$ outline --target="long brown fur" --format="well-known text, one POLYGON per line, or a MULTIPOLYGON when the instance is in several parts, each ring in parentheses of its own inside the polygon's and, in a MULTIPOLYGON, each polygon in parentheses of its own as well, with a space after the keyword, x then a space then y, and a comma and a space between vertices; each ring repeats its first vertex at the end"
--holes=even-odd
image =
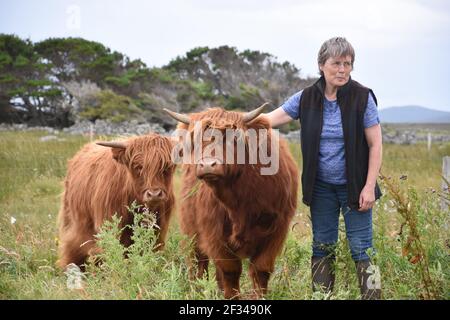
MULTIPOLYGON (((274 175, 261 175, 259 169, 262 164, 227 165, 225 180, 212 185, 197 180, 195 172, 195 165, 189 164, 183 166, 182 200, 180 211, 180 229, 194 241, 195 258, 197 262, 197 276, 203 276, 207 271, 209 258, 216 264, 216 276, 219 286, 224 292, 225 298, 239 298, 239 280, 242 270, 242 259, 250 258, 250 272, 256 296, 260 297, 267 292, 269 278, 274 269, 276 257, 280 252, 288 232, 290 223, 295 213, 297 203, 298 169, 285 141, 280 138, 280 148, 271 152, 279 152, 279 172, 274 175)), ((203 112, 190 115, 191 125, 179 124, 178 129, 193 130, 193 121, 202 120, 204 128, 208 127, 220 129, 228 128, 249 129, 271 128, 267 118, 260 117, 247 124, 242 123, 242 113, 225 111, 219 108, 213 108, 203 112)))
MULTIPOLYGON (((133 137, 126 140, 127 145, 126 149, 104 147, 91 143, 86 145, 69 161, 67 174, 64 184, 65 188, 62 199, 62 204, 58 219, 59 229, 59 259, 57 263, 61 268, 65 268, 69 263, 74 263, 80 266, 85 263, 88 256, 100 252, 95 243, 94 235, 98 233, 104 221, 110 219, 116 212, 121 218, 121 227, 133 224, 133 214, 126 209, 135 199, 139 204, 143 204, 142 195, 145 188, 154 187, 163 189, 167 197, 156 207, 151 209, 156 213, 159 230, 157 230, 157 246, 160 250, 164 244, 171 214, 174 204, 174 198, 172 182, 174 166, 171 160, 172 143, 168 138, 153 134, 139 137, 133 137)), ((120 239, 123 245, 128 246, 132 243, 130 228, 125 228, 120 239)))

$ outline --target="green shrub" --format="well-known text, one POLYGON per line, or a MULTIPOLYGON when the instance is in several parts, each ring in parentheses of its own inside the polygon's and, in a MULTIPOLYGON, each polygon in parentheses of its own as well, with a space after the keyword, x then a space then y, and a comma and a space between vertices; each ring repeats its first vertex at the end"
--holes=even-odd
POLYGON ((100 119, 109 120, 113 122, 119 122, 132 119, 141 115, 142 111, 136 106, 131 98, 119 95, 110 90, 104 90, 99 93, 96 98, 97 101, 95 105, 86 106, 82 112, 80 112, 80 117, 93 121, 100 119))

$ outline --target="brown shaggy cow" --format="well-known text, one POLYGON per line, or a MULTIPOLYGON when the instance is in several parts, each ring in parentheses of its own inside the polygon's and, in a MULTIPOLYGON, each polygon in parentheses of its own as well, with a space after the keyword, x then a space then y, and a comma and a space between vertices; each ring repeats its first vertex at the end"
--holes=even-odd
MULTIPOLYGON (((286 238, 291 220, 295 213, 297 203, 298 169, 285 141, 280 139, 279 149, 270 152, 279 152, 279 171, 273 175, 261 175, 259 168, 263 166, 258 159, 258 164, 228 164, 228 160, 223 161, 210 156, 202 156, 198 162, 183 165, 182 201, 180 211, 180 225, 182 232, 194 241, 194 251, 197 270, 196 276, 201 277, 208 272, 208 263, 210 259, 215 263, 218 284, 226 299, 239 298, 240 290, 239 280, 242 270, 242 259, 249 258, 250 262, 249 271, 256 297, 262 297, 267 291, 269 277, 274 270, 275 258, 280 252, 286 238)), ((186 130, 185 135, 193 135, 195 124, 200 121, 203 132, 209 128, 214 128, 223 132, 227 128, 241 129, 243 133, 251 129, 265 129, 269 131, 268 141, 260 141, 258 147, 266 142, 270 151, 270 140, 273 135, 269 122, 264 116, 258 117, 263 107, 248 113, 229 112, 219 108, 212 108, 202 112, 185 115, 166 110, 172 117, 179 121, 178 129, 186 130)), ((246 158, 251 147, 246 145, 246 158)), ((202 141, 207 146, 211 143, 202 141)), ((191 270, 191 277, 196 272, 191 270)))
MULTIPOLYGON (((121 227, 133 224, 133 214, 126 209, 135 199, 139 205, 143 205, 156 214, 157 222, 157 250, 163 247, 174 202, 172 179, 175 166, 171 160, 172 142, 169 138, 154 134, 149 134, 144 136, 133 137, 123 141, 90 143, 84 146, 69 162, 61 208, 58 219, 59 229, 59 259, 57 263, 62 269, 71 263, 81 265, 86 262, 87 257, 99 252, 95 244, 94 235, 98 233, 103 222, 117 213, 121 218, 121 227)), ((125 228, 120 238, 122 245, 129 246, 132 242, 130 228, 125 228)))

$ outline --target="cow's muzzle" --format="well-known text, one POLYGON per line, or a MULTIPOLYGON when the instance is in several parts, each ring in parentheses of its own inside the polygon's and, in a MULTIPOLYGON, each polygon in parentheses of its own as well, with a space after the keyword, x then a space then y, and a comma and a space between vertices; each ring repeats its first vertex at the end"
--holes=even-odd
POLYGON ((196 167, 196 174, 197 178, 207 180, 216 180, 223 176, 223 164, 220 160, 212 158, 204 158, 199 161, 196 167))
POLYGON ((145 203, 149 203, 151 204, 158 203, 165 199, 165 193, 162 189, 158 188, 155 188, 151 189, 147 189, 144 193, 143 199, 145 203))

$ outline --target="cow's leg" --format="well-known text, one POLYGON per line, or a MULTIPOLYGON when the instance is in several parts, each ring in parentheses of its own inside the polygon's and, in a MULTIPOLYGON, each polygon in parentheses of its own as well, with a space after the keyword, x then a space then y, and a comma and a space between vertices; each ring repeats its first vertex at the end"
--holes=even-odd
POLYGON ((208 270, 208 257, 201 252, 197 245, 197 241, 195 236, 193 236, 191 241, 187 240, 182 240, 181 246, 183 251, 188 253, 186 261, 187 266, 188 270, 189 279, 193 281, 198 278, 202 277, 204 272, 208 270))
POLYGON ((159 229, 155 227, 154 229, 154 233, 156 237, 155 245, 153 249, 153 251, 159 251, 164 249, 165 245, 165 234, 167 233, 167 227, 165 227, 166 229, 164 230, 159 229))
MULTIPOLYGON (((270 276, 274 272, 275 261, 278 254, 280 252, 283 245, 285 232, 279 232, 276 237, 271 238, 271 239, 266 245, 261 247, 259 254, 255 256, 250 258, 250 262, 249 271, 251 277, 256 298, 261 298, 267 293, 268 289, 268 284, 270 276)), ((288 231, 286 229, 281 231, 288 231)))
POLYGON ((250 258, 250 265, 249 270, 252 280, 256 298, 262 298, 267 292, 269 279, 274 270, 275 262, 276 258, 282 249, 283 247, 284 241, 288 232, 289 224, 288 223, 281 225, 276 229, 275 229, 270 239, 261 245, 256 255, 250 258))
POLYGON ((99 250, 95 243, 93 234, 95 234, 90 230, 84 230, 83 227, 77 226, 71 226, 71 228, 60 233, 59 259, 57 263, 61 268, 65 269, 68 264, 73 263, 81 267, 86 261, 89 255, 97 254, 99 250))
POLYGON ((273 262, 267 261, 260 261, 263 260, 269 260, 264 258, 259 260, 257 259, 254 261, 250 260, 249 273, 251 279, 252 279, 255 296, 258 299, 263 297, 267 293, 268 283, 270 276, 273 271, 273 262))
MULTIPOLYGON (((195 280, 196 276, 195 272, 196 268, 196 264, 197 262, 195 258, 195 250, 190 246, 192 245, 191 241, 185 240, 183 239, 181 243, 182 250, 183 252, 187 252, 188 254, 186 258, 186 262, 188 271, 188 274, 189 280, 195 280)), ((195 241, 194 244, 195 246, 195 241)))
POLYGON ((197 264, 197 278, 201 278, 206 274, 207 280, 208 278, 208 270, 209 260, 208 256, 201 252, 199 248, 196 248, 195 251, 195 256, 197 264))
POLYGON ((154 229, 156 237, 156 241, 154 250, 157 251, 164 249, 165 243, 166 238, 169 226, 169 218, 170 212, 163 212, 158 216, 157 220, 158 228, 155 227, 154 229))
POLYGON ((218 286, 220 290, 221 291, 223 292, 224 291, 223 278, 223 273, 220 269, 216 267, 216 279, 218 286))
POLYGON ((123 228, 122 232, 120 236, 120 240, 121 244, 125 247, 124 254, 124 258, 128 258, 129 252, 128 253, 128 248, 132 243, 133 245, 132 235, 133 237, 133 231, 132 227, 130 223, 126 223, 128 224, 121 225, 120 228, 123 228))
MULTIPOLYGON (((220 276, 222 281, 225 299, 239 299, 240 289, 239 281, 242 271, 242 263, 240 259, 232 258, 234 257, 225 256, 214 260, 215 262, 216 268, 220 270, 220 276)), ((220 285, 218 282, 219 287, 220 289, 220 285)))

